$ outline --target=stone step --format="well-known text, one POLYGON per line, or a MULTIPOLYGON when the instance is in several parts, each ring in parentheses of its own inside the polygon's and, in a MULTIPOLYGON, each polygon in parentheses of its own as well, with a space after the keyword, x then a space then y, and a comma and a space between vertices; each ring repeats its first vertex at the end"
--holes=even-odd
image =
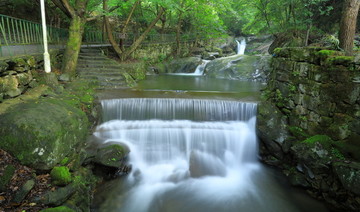
POLYGON ((97 71, 92 71, 94 70, 90 71, 89 70, 85 71, 77 71, 78 74, 87 75, 98 75, 111 76, 115 76, 122 75, 126 72, 122 71, 101 71, 103 70, 97 71))
POLYGON ((102 53, 102 50, 98 48, 81 48, 80 52, 83 53, 102 53))
POLYGON ((79 58, 82 59, 91 60, 89 61, 96 60, 108 60, 108 58, 104 56, 99 55, 95 56, 89 56, 83 55, 79 55, 79 58))
POLYGON ((93 60, 83 59, 79 59, 78 62, 78 64, 105 64, 120 65, 116 62, 114 61, 107 59, 109 60, 93 60))
POLYGON ((89 79, 98 80, 100 82, 117 83, 124 81, 125 81, 125 77, 121 76, 112 77, 98 76, 84 75, 86 76, 78 75, 82 78, 85 79, 89 79))
POLYGON ((120 77, 120 76, 123 77, 123 74, 121 73, 99 73, 89 72, 91 73, 87 72, 79 72, 78 74, 79 76, 83 76, 86 77, 84 76, 94 77, 92 76, 96 77, 101 76, 105 78, 120 77))
POLYGON ((75 70, 79 73, 85 72, 92 73, 121 73, 126 72, 123 69, 119 68, 95 68, 87 67, 85 68, 78 68, 75 70))
POLYGON ((77 68, 81 69, 90 68, 100 68, 115 69, 120 69, 121 67, 117 65, 105 64, 78 64, 77 68))

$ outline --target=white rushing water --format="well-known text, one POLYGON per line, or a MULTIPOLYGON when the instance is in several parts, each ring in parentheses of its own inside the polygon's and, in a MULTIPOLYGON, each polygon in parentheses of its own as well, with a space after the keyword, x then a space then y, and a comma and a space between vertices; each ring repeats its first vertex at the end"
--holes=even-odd
POLYGON ((101 101, 104 108, 104 117, 114 116, 115 118, 100 125, 94 134, 99 139, 105 142, 117 142, 127 145, 130 149, 129 162, 132 166, 132 171, 125 181, 126 189, 118 191, 118 195, 112 195, 117 206, 110 206, 100 211, 150 212, 182 212, 186 211, 203 212, 224 211, 228 212, 237 211, 275 211, 298 211, 292 205, 288 203, 286 194, 276 187, 269 176, 264 174, 264 170, 257 160, 257 142, 255 127, 256 104, 227 101, 178 99, 120 99, 101 101), (182 115, 199 113, 201 109, 206 111, 200 121, 188 120, 181 120, 182 115), (165 114, 171 117, 167 120, 158 119, 165 114), (153 110, 160 112, 161 116, 153 110), (234 114, 236 118, 230 118, 234 114))
POLYGON ((198 65, 194 72, 192 73, 172 73, 168 75, 172 75, 189 76, 202 76, 204 73, 206 65, 211 61, 209 60, 202 60, 202 63, 198 65))
POLYGON ((246 47, 246 41, 247 40, 243 39, 239 42, 238 40, 234 40, 237 42, 237 54, 240 55, 244 55, 246 47))

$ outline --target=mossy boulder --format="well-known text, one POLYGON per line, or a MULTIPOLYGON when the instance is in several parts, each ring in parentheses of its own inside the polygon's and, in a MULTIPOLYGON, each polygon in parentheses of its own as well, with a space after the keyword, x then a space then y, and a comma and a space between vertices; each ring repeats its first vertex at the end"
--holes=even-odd
POLYGON ((55 167, 51 170, 50 175, 52 179, 53 184, 56 185, 63 186, 68 184, 72 182, 72 177, 68 167, 62 166, 58 167, 55 167))
POLYGON ((76 154, 76 150, 85 140, 88 130, 88 120, 86 114, 81 110, 63 101, 50 98, 41 98, 41 99, 29 101, 25 103, 19 104, 0 115, 0 147, 14 156, 23 164, 36 169, 44 170, 48 170, 52 168, 61 161, 64 157, 76 154))
POLYGON ((165 65, 165 72, 168 73, 191 73, 195 72, 196 69, 198 65, 199 65, 203 62, 202 61, 200 58, 196 57, 190 57, 186 58, 180 58, 172 60, 171 62, 165 65))
POLYGON ((118 168, 122 166, 125 159, 130 151, 128 147, 125 144, 121 143, 115 143, 111 142, 107 144, 105 144, 97 150, 94 161, 95 162, 102 165, 110 167, 118 168))
POLYGON ((220 58, 210 61, 207 65, 205 69, 205 74, 208 76, 218 78, 234 79, 241 80, 253 80, 260 76, 268 70, 263 70, 269 67, 266 64, 270 63, 268 60, 264 60, 259 56, 236 55, 234 56, 220 58))

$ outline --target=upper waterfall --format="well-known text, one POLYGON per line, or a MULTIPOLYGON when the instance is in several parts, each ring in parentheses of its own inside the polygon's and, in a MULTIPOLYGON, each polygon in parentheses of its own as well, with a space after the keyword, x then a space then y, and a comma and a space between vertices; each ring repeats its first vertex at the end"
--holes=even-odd
POLYGON ((240 55, 244 55, 246 46, 246 40, 244 39, 242 39, 240 43, 238 40, 236 40, 237 44, 237 54, 240 55))

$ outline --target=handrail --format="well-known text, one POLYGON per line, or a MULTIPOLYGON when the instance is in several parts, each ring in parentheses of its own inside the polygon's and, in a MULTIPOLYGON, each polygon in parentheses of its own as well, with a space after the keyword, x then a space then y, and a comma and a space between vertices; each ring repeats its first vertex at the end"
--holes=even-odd
MULTIPOLYGON (((0 46, 18 45, 37 44, 42 44, 42 29, 41 24, 30 21, 20 19, 0 14, 0 46)), ((49 44, 60 44, 65 45, 68 37, 68 30, 66 29, 48 26, 48 38, 49 44)), ((149 34, 143 42, 143 44, 153 44, 176 43, 176 34, 149 34)), ((94 44, 92 43, 101 44, 108 44, 108 39, 103 37, 103 31, 85 31, 83 38, 83 43, 88 44, 94 44)), ((115 32, 114 31, 113 36, 119 44, 121 38, 124 45, 131 45, 140 34, 123 34, 115 32)), ((182 35, 181 41, 192 41, 197 36, 186 34, 188 35, 182 35)))
MULTIPOLYGON (((7 56, 12 56, 22 54, 28 54, 42 51, 43 42, 42 35, 42 28, 41 24, 0 14, 0 57, 7 56)), ((47 35, 48 33, 48 41, 51 48, 60 49, 65 47, 69 33, 67 29, 48 26, 47 35)), ((164 44, 172 44, 176 43, 176 34, 148 34, 141 45, 164 44)), ((107 36, 105 38, 102 31, 94 31, 86 30, 83 35, 83 45, 101 44, 110 45, 107 36)), ((119 45, 128 46, 132 45, 141 34, 124 34, 113 32, 113 36, 119 45)), ((182 34, 179 42, 191 42, 197 40, 207 40, 207 39, 196 34, 182 34)))

